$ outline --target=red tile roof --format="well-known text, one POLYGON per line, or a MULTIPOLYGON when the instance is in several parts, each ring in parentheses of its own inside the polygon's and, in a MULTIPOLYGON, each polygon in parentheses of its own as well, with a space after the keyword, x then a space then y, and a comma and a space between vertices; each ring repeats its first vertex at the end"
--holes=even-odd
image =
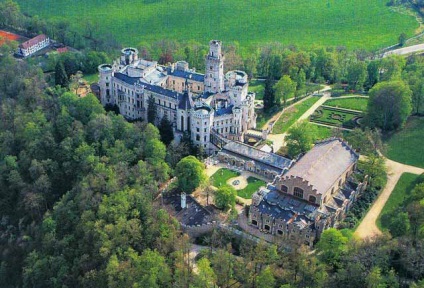
POLYGON ((40 42, 41 42, 48 38, 47 37, 45 34, 41 34, 27 41, 23 42, 20 46, 20 48, 24 49, 28 49, 28 48, 37 44, 40 42))
POLYGON ((63 53, 68 51, 68 48, 66 47, 62 47, 64 48, 58 48, 57 51, 59 53, 63 53))

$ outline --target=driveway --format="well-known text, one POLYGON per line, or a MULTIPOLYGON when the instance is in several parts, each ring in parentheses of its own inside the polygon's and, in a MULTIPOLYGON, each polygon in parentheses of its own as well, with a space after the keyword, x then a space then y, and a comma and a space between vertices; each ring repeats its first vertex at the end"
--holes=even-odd
POLYGON ((382 234, 376 224, 376 220, 377 220, 384 206, 389 198, 401 175, 406 172, 416 174, 420 174, 424 173, 424 169, 400 163, 393 161, 389 159, 385 158, 386 162, 385 162, 388 173, 387 183, 385 187, 376 200, 360 224, 355 231, 355 235, 362 239, 373 237, 382 234))

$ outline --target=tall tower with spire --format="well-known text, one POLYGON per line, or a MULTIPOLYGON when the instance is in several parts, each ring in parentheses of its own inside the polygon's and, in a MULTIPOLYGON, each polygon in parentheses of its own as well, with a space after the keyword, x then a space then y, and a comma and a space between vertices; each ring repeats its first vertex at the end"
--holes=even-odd
POLYGON ((222 53, 221 45, 221 41, 216 40, 212 40, 209 44, 210 48, 208 55, 206 57, 206 61, 205 78, 204 82, 205 86, 205 92, 218 93, 224 91, 224 74, 223 70, 224 56, 222 53))

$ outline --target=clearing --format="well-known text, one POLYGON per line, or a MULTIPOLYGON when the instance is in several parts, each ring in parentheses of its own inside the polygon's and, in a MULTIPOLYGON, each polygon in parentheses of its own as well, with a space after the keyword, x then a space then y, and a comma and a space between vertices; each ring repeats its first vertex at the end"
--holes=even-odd
POLYGON ((349 48, 360 48, 371 50, 389 46, 397 42, 400 34, 404 32, 411 37, 419 25, 414 17, 396 12, 386 5, 387 1, 375 0, 356 0, 354 4, 348 0, 311 1, 307 0, 275 0, 253 1, 239 0, 215 1, 199 0, 195 1, 179 0, 168 1, 158 0, 128 1, 112 0, 96 1, 74 0, 51 0, 37 1, 36 6, 33 0, 17 0, 23 12, 58 21, 65 21, 84 33, 89 22, 101 34, 114 36, 116 40, 124 45, 137 45, 141 42, 149 42, 165 39, 185 41, 192 40, 205 44, 212 39, 219 39, 227 43, 235 40, 243 46, 260 43, 279 42, 287 45, 292 44, 304 47, 321 46, 345 46, 349 48))
POLYGON ((419 167, 424 168, 424 155, 423 151, 424 135, 424 117, 410 117, 407 122, 404 128, 400 131, 392 135, 388 139, 384 140, 388 147, 386 154, 388 158, 398 162, 410 165, 419 167))

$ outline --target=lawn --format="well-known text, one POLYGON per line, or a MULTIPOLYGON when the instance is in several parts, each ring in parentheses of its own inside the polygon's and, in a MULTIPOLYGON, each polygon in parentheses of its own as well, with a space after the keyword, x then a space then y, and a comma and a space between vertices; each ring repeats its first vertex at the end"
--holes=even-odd
POLYGON ((262 100, 264 95, 265 82, 263 81, 254 80, 249 82, 249 91, 252 92, 256 93, 255 99, 258 100, 262 100))
POLYGON ((419 179, 420 175, 413 174, 409 173, 403 173, 400 178, 390 196, 382 210, 376 222, 377 226, 381 229, 383 229, 381 222, 381 217, 397 208, 403 202, 405 197, 409 194, 416 184, 418 179, 419 179))
POLYGON ((327 100, 324 104, 327 106, 356 110, 361 111, 366 111, 368 102, 368 98, 364 98, 360 97, 362 98, 351 98, 333 99, 327 100))
POLYGON ((237 195, 245 199, 251 199, 252 194, 258 190, 260 186, 266 186, 266 182, 258 179, 254 177, 248 177, 247 180, 248 184, 245 188, 238 190, 237 191, 237 195))
POLYGON ((333 107, 326 106, 322 105, 310 117, 310 121, 322 124, 331 125, 329 126, 348 128, 352 129, 358 126, 355 121, 356 117, 361 116, 361 113, 333 107))
POLYGON ((424 117, 411 117, 408 121, 404 129, 394 134, 389 138, 385 140, 388 148, 386 153, 388 158, 392 160, 400 162, 406 164, 419 167, 424 168, 424 155, 423 151, 424 135, 424 117))
POLYGON ((197 0, 193 1, 183 0, 129 0, 125 1, 117 0, 92 1, 80 0, 46 0, 42 1, 26 0, 17 0, 23 12, 58 21, 65 20, 83 33, 90 22, 103 35, 113 35, 120 44, 137 46, 141 42, 148 42, 165 39, 184 40, 195 40, 201 43, 206 43, 211 39, 220 39, 227 43, 231 41, 237 41, 244 47, 250 44, 277 42, 285 44, 294 44, 302 47, 323 46, 345 46, 349 48, 362 48, 370 50, 388 46, 397 42, 400 34, 404 32, 411 37, 419 24, 414 17, 396 12, 386 5, 387 1, 379 0, 354 0, 354 6, 351 0, 328 1, 294 0, 273 0, 253 1, 239 0, 217 1, 197 0))
POLYGON ((317 133, 316 136, 316 140, 322 140, 328 138, 332 136, 332 128, 327 127, 313 124, 312 122, 311 125, 315 125, 313 126, 317 128, 315 128, 317 133))
POLYGON ((240 173, 226 168, 222 168, 218 170, 210 177, 212 185, 218 188, 224 185, 226 185, 227 180, 236 177, 240 175, 240 173))
POLYGON ((319 100, 319 97, 312 97, 308 99, 307 99, 300 103, 298 103, 284 111, 279 119, 275 124, 273 130, 273 134, 278 134, 285 133, 289 128, 291 126, 297 121, 299 117, 305 113, 313 104, 319 100))

